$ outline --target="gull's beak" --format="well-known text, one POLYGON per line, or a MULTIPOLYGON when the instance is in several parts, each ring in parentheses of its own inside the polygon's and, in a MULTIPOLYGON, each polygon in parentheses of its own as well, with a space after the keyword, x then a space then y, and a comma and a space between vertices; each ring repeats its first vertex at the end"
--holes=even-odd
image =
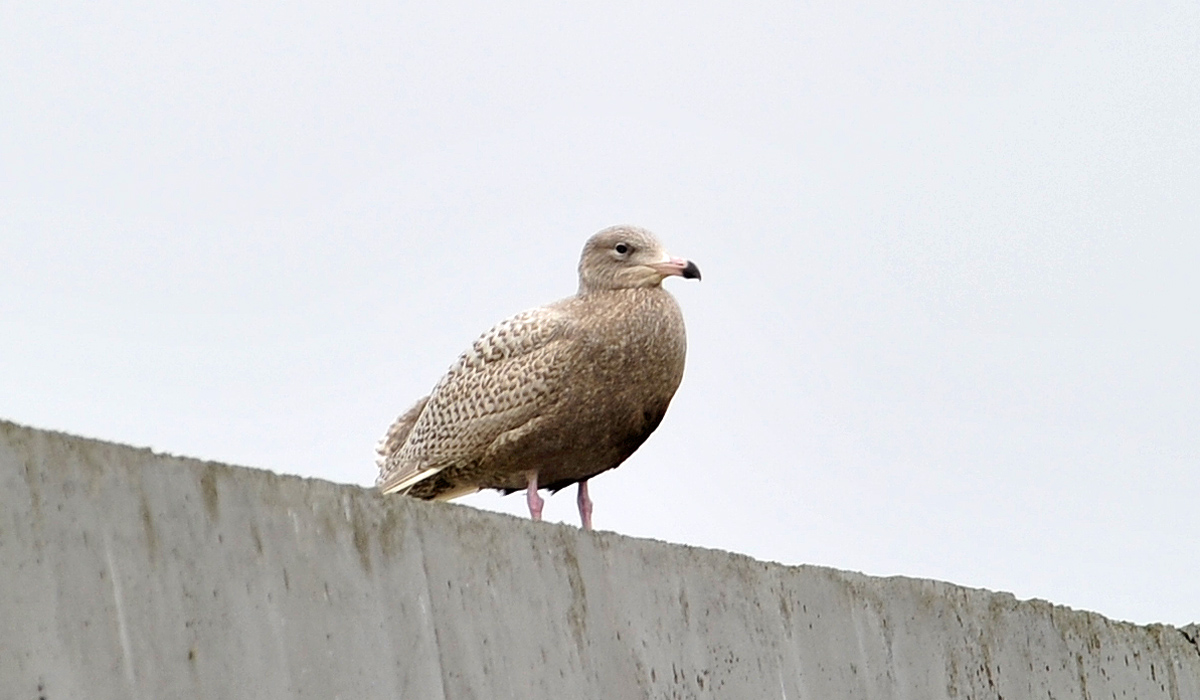
POLYGON ((665 277, 675 275, 680 276, 686 279, 701 279, 701 274, 699 268, 691 261, 680 258, 668 257, 666 261, 660 262, 649 266, 665 277))

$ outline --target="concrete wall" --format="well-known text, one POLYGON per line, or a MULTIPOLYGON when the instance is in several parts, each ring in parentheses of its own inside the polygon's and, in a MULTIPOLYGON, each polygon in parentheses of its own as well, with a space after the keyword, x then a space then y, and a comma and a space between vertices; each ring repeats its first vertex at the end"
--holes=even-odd
POLYGON ((0 699, 293 698, 959 698, 1200 699, 1200 654, 1194 641, 1197 628, 1140 627, 1040 602, 927 580, 879 578, 815 567, 785 567, 724 553, 541 524, 449 505, 380 497, 370 490, 185 459, 0 422, 0 699))

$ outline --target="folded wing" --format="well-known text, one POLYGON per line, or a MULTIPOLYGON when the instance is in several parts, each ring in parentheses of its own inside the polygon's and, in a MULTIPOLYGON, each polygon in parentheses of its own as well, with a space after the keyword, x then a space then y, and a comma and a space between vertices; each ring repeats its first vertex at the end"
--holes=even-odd
POLYGON ((520 313, 495 325, 463 353, 426 399, 421 400, 393 423, 378 447, 380 474, 376 483, 383 493, 402 492, 448 468, 469 466, 480 459, 494 440, 536 418, 550 405, 562 374, 563 349, 571 328, 570 318, 552 306, 520 313))

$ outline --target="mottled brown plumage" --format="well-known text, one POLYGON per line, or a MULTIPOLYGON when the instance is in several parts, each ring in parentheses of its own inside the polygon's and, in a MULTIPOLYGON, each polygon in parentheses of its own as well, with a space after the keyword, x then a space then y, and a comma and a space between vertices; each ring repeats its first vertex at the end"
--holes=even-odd
POLYGON ((539 484, 554 491, 579 482, 579 506, 584 526, 590 528, 591 504, 586 492, 586 480, 623 462, 645 441, 662 419, 683 375, 686 345, 682 314, 673 297, 660 284, 669 275, 700 278, 695 264, 669 256, 647 230, 622 225, 598 232, 585 245, 579 264, 580 287, 576 296, 508 318, 484 334, 463 354, 431 392, 394 422, 378 447, 380 473, 377 484, 384 493, 401 492, 419 498, 444 500, 486 488, 514 491, 526 488, 532 517, 540 518, 539 484))

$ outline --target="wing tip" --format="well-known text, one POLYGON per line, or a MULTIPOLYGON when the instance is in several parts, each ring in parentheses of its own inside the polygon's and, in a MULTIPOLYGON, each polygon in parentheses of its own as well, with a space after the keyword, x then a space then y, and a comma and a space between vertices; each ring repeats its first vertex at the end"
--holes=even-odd
POLYGON ((445 467, 436 467, 410 471, 399 471, 386 477, 381 474, 376 486, 383 495, 406 491, 414 485, 431 477, 442 471, 445 467))

